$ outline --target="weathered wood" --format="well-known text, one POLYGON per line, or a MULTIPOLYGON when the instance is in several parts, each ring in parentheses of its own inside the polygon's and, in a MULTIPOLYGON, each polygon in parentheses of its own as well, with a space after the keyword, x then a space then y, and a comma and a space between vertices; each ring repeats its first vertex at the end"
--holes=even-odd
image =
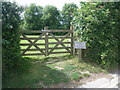
MULTIPOLYGON (((58 39, 64 38, 62 36, 60 37, 55 37, 58 39)), ((48 39, 54 39, 54 37, 48 37, 48 39)), ((70 37, 65 37, 68 38, 72 38, 70 37)))
MULTIPOLYGON (((40 51, 37 49, 29 49, 26 51, 40 51)), ((58 48, 54 48, 57 49, 64 49, 64 47, 56 47, 58 48)), ((53 47, 49 47, 48 50, 51 49, 53 49, 53 47)), ((27 49, 21 49, 21 51, 25 51, 27 49)), ((41 48, 41 50, 45 50, 45 48, 41 48)), ((68 48, 72 48, 70 47, 65 47, 68 48)))
POLYGON ((50 42, 47 44, 71 44, 71 42, 50 42))
MULTIPOLYGON (((37 55, 45 55, 45 53, 28 53, 30 54, 25 54, 22 56, 26 56, 37 55)), ((63 52, 52 52, 49 54, 54 54, 67 53, 71 53, 69 52, 65 52, 67 51, 63 52)))
MULTIPOLYGON (((20 31, 20 32, 22 35, 23 36, 19 38, 22 40, 26 40, 30 43, 21 43, 20 46, 29 46, 25 49, 21 49, 22 53, 21 55, 24 56, 39 55, 46 55, 46 56, 50 54, 66 53, 70 53, 73 54, 73 44, 74 46, 73 42, 74 44, 73 40, 74 42, 73 33, 73 28, 72 28, 69 30, 48 30, 48 29, 47 27, 43 28, 46 30, 42 31, 20 31), (64 32, 68 33, 64 36, 56 36, 52 34, 55 32, 64 32), (32 33, 30 34, 36 33, 40 33, 39 37, 27 37, 29 36, 24 34, 28 34, 26 33, 32 33), (40 53, 28 53, 26 54, 27 51, 40 51, 40 53), (56 49, 63 49, 67 51, 55 51, 57 52, 53 51, 56 49), (66 39, 68 38, 72 39, 70 41, 62 42, 66 39), (50 39, 53 39, 57 41, 58 42, 49 42, 50 39), (50 47, 48 46, 52 44, 56 44, 55 45, 54 47, 50 47), (44 48, 40 48, 39 45, 43 45, 46 47, 44 48), (38 40, 45 40, 45 43, 42 43, 38 40), (65 44, 69 45, 71 46, 66 46, 65 44), (39 41, 39 43, 37 43, 35 42, 39 41), (61 47, 59 47, 57 46, 61 45, 61 47), (36 48, 31 48, 33 46, 36 48), (49 33, 49 37, 48 35, 49 33), (33 40, 35 41, 32 41, 33 40)), ((38 36, 37 34, 36 36, 38 36)))
POLYGON ((27 31, 24 30, 22 31, 18 31, 21 33, 48 33, 52 32, 50 33, 54 32, 52 33, 57 32, 71 32, 71 30, 42 30, 44 31, 36 30, 33 31, 29 30, 25 30, 27 31))
MULTIPOLYGON (((28 49, 23 50, 26 51, 34 51, 35 50, 36 51, 40 51, 38 49, 36 50, 34 48, 34 50, 28 48, 28 49)), ((66 49, 62 47, 63 48, 61 48, 57 47, 59 48, 54 48, 54 49, 66 49)), ((47 49, 53 49, 52 47, 47 49)), ((45 50, 46 49, 42 49, 40 50, 45 50)), ((65 48, 69 48, 71 47, 67 47, 65 48)), ((48 53, 51 54, 51 53, 52 52, 48 53)), ((63 52, 58 52, 61 53, 63 52)), ((70 52, 69 51, 69 53, 70 53, 70 52)), ((24 55, 24 54, 23 53, 23 55, 24 55)), ((45 53, 45 55, 46 55, 46 54, 45 53)))
POLYGON ((73 26, 71 26, 70 29, 72 31, 71 34, 71 53, 73 56, 74 52, 74 34, 73 29, 74 31, 73 26))
POLYGON ((66 53, 70 53, 72 52, 64 51, 60 52, 56 51, 58 52, 52 52, 49 54, 55 54, 66 53))
MULTIPOLYGON (((26 51, 39 51, 39 49, 29 49, 26 51)), ((21 49, 21 51, 25 51, 27 49, 21 49)), ((45 50, 45 48, 41 48, 41 50, 45 50)))
MULTIPOLYGON (((40 51, 37 49, 29 49, 26 51, 40 51)), ((56 47, 58 48, 54 48, 57 49, 64 49, 64 47, 56 47)), ((27 49, 21 49, 21 51, 25 51, 27 49)), ((48 49, 53 49, 53 47, 49 47, 48 49)), ((45 48, 41 48, 41 50, 45 50, 45 48)), ((70 47, 65 47, 68 48, 72 48, 70 47)))
MULTIPOLYGON (((66 37, 61 38, 63 39, 59 41, 57 38, 55 38, 56 37, 52 34, 50 34, 54 37, 55 41, 56 40, 59 42, 61 42, 69 35, 69 31, 65 36, 66 37)), ((58 43, 57 43, 53 49, 51 49, 49 53, 50 53, 60 44, 58 43)), ((61 44, 65 49, 69 51, 69 49, 64 46, 66 45, 62 44, 61 44)))
POLYGON ((78 54, 79 52, 78 56, 79 60, 82 60, 82 50, 80 48, 79 50, 78 54))
MULTIPOLYGON (((55 48, 54 49, 65 49, 64 47, 57 47, 55 48)), ((54 48, 52 46, 51 48, 47 48, 50 49, 52 49, 54 48)), ((72 48, 70 47, 65 47, 68 48, 72 48)))
MULTIPOLYGON (((27 46, 31 44, 28 43, 21 43, 20 46, 27 46)), ((44 43, 34 43, 37 45, 42 45, 42 46, 46 44, 44 43)), ((33 43, 32 45, 34 45, 33 43)))
POLYGON ((22 55, 26 54, 24 53, 28 51, 26 50, 28 50, 34 45, 42 54, 43 52, 43 50, 42 50, 35 44, 38 40, 41 36, 42 38, 42 35, 41 35, 36 39, 35 40, 33 43, 31 40, 27 39, 28 38, 23 34, 22 36, 28 40, 30 43, 30 44, 25 51, 22 52, 22 55))
MULTIPOLYGON (((29 40, 27 39, 31 40, 34 40, 38 38, 39 37, 28 37, 26 38, 19 38, 22 40, 29 40)), ((40 38, 37 40, 44 40, 46 38, 40 38)))
POLYGON ((45 29, 43 30, 48 30, 48 26, 47 26, 43 28, 45 29))
MULTIPOLYGON (((71 51, 67 48, 66 47, 64 44, 65 43, 60 41, 54 36, 55 40, 59 41, 58 42, 59 43, 68 51, 70 52, 71 51)), ((64 41, 66 37, 63 37, 64 41)), ((69 36, 69 33, 68 34, 69 36)))
POLYGON ((45 33, 45 47, 46 57, 48 54, 48 33, 45 33))
POLYGON ((23 33, 29 34, 32 33, 30 34, 37 33, 35 34, 40 33, 45 33, 39 30, 22 30, 18 32, 20 33, 24 34, 23 33))

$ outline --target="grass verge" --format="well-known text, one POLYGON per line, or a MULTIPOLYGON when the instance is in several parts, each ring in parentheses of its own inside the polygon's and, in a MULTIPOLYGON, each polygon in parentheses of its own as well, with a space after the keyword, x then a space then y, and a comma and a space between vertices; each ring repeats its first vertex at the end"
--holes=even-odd
POLYGON ((79 61, 77 58, 77 57, 69 55, 64 55, 62 56, 57 56, 41 57, 43 58, 39 57, 35 58, 36 57, 23 57, 20 68, 17 68, 12 71, 10 71, 5 75, 3 75, 3 88, 41 88, 48 87, 52 85, 57 84, 64 82, 68 82, 72 80, 76 80, 81 79, 85 77, 89 77, 92 73, 95 73, 106 72, 97 65, 91 63, 87 63, 83 61, 79 61))

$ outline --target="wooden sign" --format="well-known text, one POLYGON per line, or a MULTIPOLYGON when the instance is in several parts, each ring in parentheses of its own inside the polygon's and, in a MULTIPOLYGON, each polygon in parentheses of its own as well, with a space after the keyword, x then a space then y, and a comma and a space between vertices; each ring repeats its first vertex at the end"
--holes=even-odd
POLYGON ((79 49, 86 49, 86 42, 82 42, 76 41, 74 43, 74 48, 79 49))

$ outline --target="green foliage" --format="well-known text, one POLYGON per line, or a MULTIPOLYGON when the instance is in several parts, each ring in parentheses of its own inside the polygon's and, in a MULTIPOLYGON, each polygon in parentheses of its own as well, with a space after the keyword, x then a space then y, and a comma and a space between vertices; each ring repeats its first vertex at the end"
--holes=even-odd
POLYGON ((43 29, 43 22, 42 18, 43 14, 43 8, 40 6, 36 6, 35 4, 31 4, 30 6, 25 8, 24 18, 24 22, 23 20, 24 24, 23 26, 25 30, 39 30, 43 29))
POLYGON ((74 80, 78 80, 80 77, 81 79, 81 77, 80 73, 76 72, 74 72, 72 78, 74 80))
POLYGON ((31 5, 25 8, 24 18, 23 21, 23 25, 22 23, 21 27, 23 26, 22 30, 23 29, 28 30, 40 30, 44 28, 45 26, 49 26, 49 29, 54 29, 59 28, 60 25, 59 18, 60 17, 59 12, 56 7, 49 5, 48 5, 44 8, 43 8, 40 6, 36 6, 35 4, 31 4, 31 5))
POLYGON ((2 40, 3 38, 2 43, 2 53, 3 51, 2 55, 3 63, 2 62, 3 66, 3 70, 9 69, 13 67, 17 67, 16 66, 18 63, 20 59, 20 54, 19 39, 19 33, 18 33, 20 21, 20 14, 22 10, 22 8, 17 6, 16 3, 6 2, 2 2, 2 40))
POLYGON ((109 2, 107 3, 81 3, 81 9, 78 10, 78 13, 74 19, 73 23, 74 22, 77 34, 77 37, 79 37, 81 41, 87 41, 87 51, 85 56, 95 62, 102 65, 103 67, 107 67, 118 61, 118 56, 117 58, 118 50, 118 33, 119 23, 120 17, 117 16, 120 14, 120 9, 119 7, 120 3, 114 3, 116 2, 109 3, 109 2))
POLYGON ((43 17, 44 22, 44 26, 48 26, 50 30, 51 29, 54 29, 59 28, 60 25, 59 18, 60 17, 59 14, 60 16, 59 12, 55 6, 47 5, 43 10, 43 14, 44 12, 42 19, 43 17))
POLYGON ((65 29, 69 29, 71 25, 71 23, 73 19, 78 7, 75 5, 77 4, 71 3, 67 4, 66 3, 63 7, 61 14, 62 22, 62 27, 65 29))
MULTIPOLYGON (((48 5, 44 8, 40 7, 42 6, 37 6, 34 4, 29 5, 31 6, 25 7, 25 11, 23 17, 22 25, 20 26, 22 29, 29 30, 40 30, 44 28, 46 26, 48 26, 50 30, 51 29, 69 29, 71 24, 70 24, 77 10, 77 8, 76 4, 70 3, 72 4, 65 4, 63 7, 63 9, 60 14, 60 11, 54 6, 48 5)), ((57 33, 58 36, 61 33, 57 33)))

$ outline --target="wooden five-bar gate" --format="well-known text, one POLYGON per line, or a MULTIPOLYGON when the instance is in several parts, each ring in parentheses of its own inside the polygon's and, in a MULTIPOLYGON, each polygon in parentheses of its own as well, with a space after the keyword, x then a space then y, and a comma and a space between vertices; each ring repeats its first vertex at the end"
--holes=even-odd
POLYGON ((44 55, 46 56, 52 54, 67 53, 73 54, 73 29, 71 26, 70 30, 46 30, 48 28, 44 28, 46 29, 41 31, 20 31, 21 35, 20 40, 21 38, 21 41, 20 46, 22 47, 21 50, 21 55, 24 56, 30 55, 28 56, 35 55, 44 55), (56 36, 54 33, 58 32, 56 33, 60 32, 58 33, 66 33, 62 36, 56 36), (50 47, 51 44, 54 47, 50 47), (54 51, 56 50, 61 50, 59 51, 54 51), (34 54, 34 51, 37 51, 37 53, 35 52, 34 54), (26 53, 28 52, 33 52, 31 53, 26 53), (35 46, 34 47, 34 48, 31 47, 35 46), (24 41, 25 40, 27 41, 24 41), (42 40, 44 41, 41 41, 42 40), (54 41, 56 42, 53 42, 54 41), (24 48, 25 47, 27 48, 24 48), (63 50, 64 49, 66 50, 63 50))

